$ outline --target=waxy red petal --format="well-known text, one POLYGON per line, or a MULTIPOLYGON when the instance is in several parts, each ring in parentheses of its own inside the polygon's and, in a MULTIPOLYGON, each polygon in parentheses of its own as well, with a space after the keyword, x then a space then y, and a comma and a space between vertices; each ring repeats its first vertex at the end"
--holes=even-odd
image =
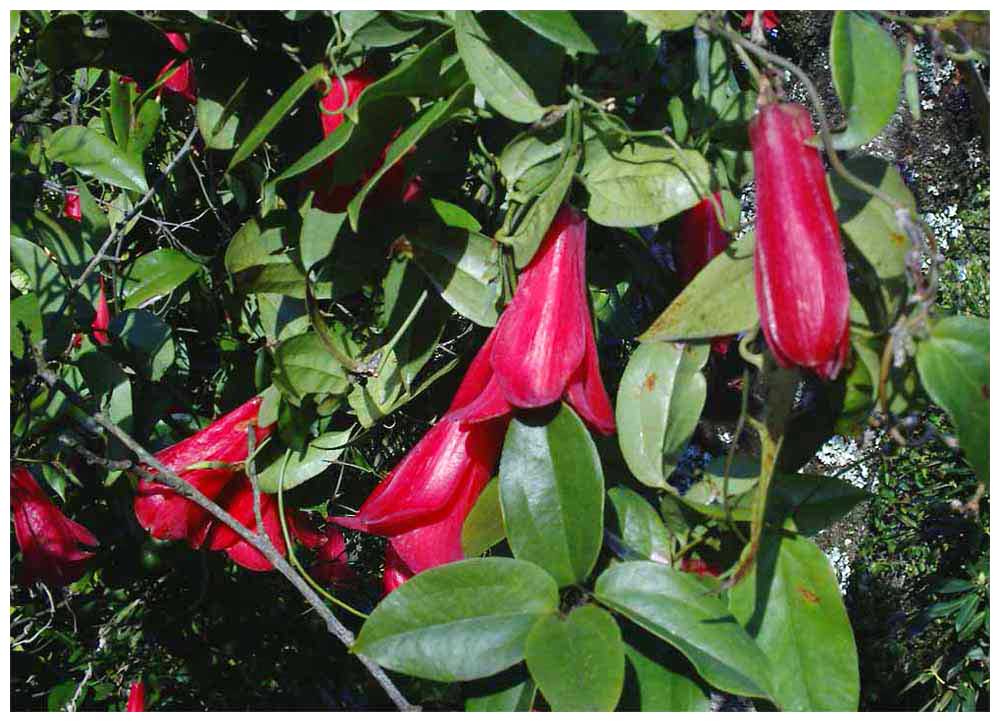
POLYGON ((390 541, 386 548, 384 563, 384 569, 382 581, 383 596, 389 594, 413 576, 413 572, 406 566, 405 562, 401 559, 390 541))
MULTIPOLYGON (((252 571, 269 571, 273 568, 270 562, 253 546, 247 542, 228 526, 220 521, 215 521, 206 539, 207 547, 214 551, 225 551, 234 562, 252 571)), ((238 522, 254 533, 258 531, 251 483, 245 476, 234 480, 219 503, 238 522)), ((269 494, 260 494, 261 515, 265 531, 278 552, 283 556, 287 552, 281 528, 276 499, 269 494)))
POLYGON ((348 563, 346 546, 344 538, 340 531, 331 524, 327 530, 327 541, 319 550, 316 561, 309 571, 310 576, 315 580, 321 583, 339 585, 347 584, 356 581, 357 575, 348 563))
POLYGON ((757 207, 754 260, 756 292, 761 328, 775 358, 781 366, 802 366, 832 380, 839 373, 847 353, 850 294, 838 227, 818 150, 804 143, 815 135, 808 111, 801 105, 783 103, 762 106, 751 121, 749 129, 754 161, 757 207))
MULTIPOLYGON (((161 87, 166 90, 180 95, 190 103, 195 103, 197 99, 193 63, 190 59, 182 62, 178 70, 167 79, 161 87)), ((178 33, 164 33, 174 48, 181 52, 187 52, 189 48, 184 36, 178 33)), ((174 68, 176 61, 170 60, 159 72, 157 78, 174 68)))
POLYGON ((505 398, 493 372, 490 359, 496 336, 496 328, 488 336, 486 341, 474 358, 454 396, 448 412, 444 418, 448 421, 458 421, 477 422, 502 416, 510 413, 512 408, 505 398))
POLYGON ((125 712, 145 712, 145 684, 141 681, 132 682, 127 702, 125 712))
POLYGON ((64 217, 77 222, 82 221, 82 214, 80 197, 78 191, 71 189, 65 193, 63 211, 64 217))
POLYGON ((110 317, 109 307, 107 302, 103 277, 102 275, 99 279, 99 293, 95 308, 95 316, 92 326, 92 330, 94 338, 98 345, 106 345, 110 343, 108 332, 110 317))
POLYGON ((599 361, 596 344, 592 330, 588 328, 585 334, 586 348, 584 359, 572 378, 566 393, 567 401, 593 430, 604 435, 612 435, 616 428, 613 408, 600 374, 599 361))
POLYGON ((551 404, 562 397, 572 376, 583 361, 590 318, 586 297, 585 270, 585 247, 586 219, 569 206, 562 206, 534 257, 521 275, 513 299, 501 317, 496 330, 496 340, 491 355, 491 364, 504 396, 511 405, 520 408, 534 408, 551 404))

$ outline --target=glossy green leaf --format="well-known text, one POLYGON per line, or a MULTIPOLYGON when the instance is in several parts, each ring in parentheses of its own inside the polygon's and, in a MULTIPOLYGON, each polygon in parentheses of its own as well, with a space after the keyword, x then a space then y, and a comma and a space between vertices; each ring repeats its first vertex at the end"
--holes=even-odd
POLYGON ((484 488, 463 524, 461 542, 464 555, 470 558, 480 556, 505 538, 506 533, 504 528, 499 496, 499 483, 497 477, 493 477, 484 488))
POLYGON ((753 272, 753 233, 747 233, 710 261, 638 339, 642 342, 679 340, 689 338, 710 338, 740 333, 754 326, 758 321, 753 272))
MULTIPOLYGON (((536 695, 537 686, 533 680, 524 678, 525 674, 522 670, 516 677, 514 682, 498 690, 496 689, 500 684, 495 676, 481 682, 489 691, 484 694, 471 697, 467 696, 465 700, 465 712, 524 712, 531 711, 532 704, 536 695)), ((508 674, 499 675, 502 677, 513 676, 508 674)))
POLYGON ((614 227, 632 227, 655 224, 672 217, 696 205, 709 186, 709 167, 703 156, 695 150, 676 151, 666 144, 646 140, 628 144, 607 156, 588 173, 584 181, 591 197, 587 212, 591 220, 602 225, 614 227))
POLYGON ((51 161, 62 162, 82 174, 121 188, 144 193, 148 188, 141 161, 115 145, 106 137, 84 126, 67 126, 56 131, 47 142, 46 153, 51 161))
POLYGON ((631 17, 643 23, 654 30, 671 32, 685 29, 693 26, 699 14, 697 10, 661 10, 643 11, 627 10, 626 13, 631 17))
POLYGON ((988 484, 989 478, 989 324, 987 319, 969 316, 952 316, 943 318, 932 323, 929 337, 918 343, 916 361, 921 380, 928 394, 935 403, 944 408, 955 425, 960 445, 980 481, 988 484))
POLYGON ((132 126, 129 134, 127 150, 129 154, 140 157, 152 141, 160 122, 162 106, 153 100, 145 100, 132 117, 132 126))
POLYGON ((503 150, 498 159, 499 168, 509 188, 514 188, 529 169, 559 157, 565 145, 564 130, 558 126, 551 126, 539 131, 533 130, 524 132, 514 137, 503 150))
POLYGON ((332 252, 337 236, 347 217, 347 213, 330 213, 317 208, 308 208, 303 216, 299 247, 303 268, 309 270, 313 265, 326 259, 332 252))
POLYGON ((412 245, 414 259, 447 303, 460 314, 480 325, 492 327, 499 317, 496 306, 499 296, 499 250, 491 238, 457 228, 436 227, 418 228, 406 236, 412 245))
POLYGON ((756 563, 747 576, 730 590, 730 608, 767 656, 771 663, 775 702, 785 711, 857 711, 859 699, 858 659, 851 625, 839 591, 836 575, 826 555, 812 542, 801 536, 787 536, 767 533, 763 538, 756 563))
POLYGON ((356 126, 345 119, 333 132, 328 135, 318 144, 314 146, 280 174, 273 182, 277 183, 298 176, 322 162, 346 145, 351 138, 356 126))
POLYGON ((841 151, 865 144, 878 134, 896 111, 899 99, 902 76, 902 62, 899 50, 893 37, 868 14, 855 11, 836 11, 830 33, 830 66, 835 89, 847 116, 847 129, 834 137, 834 147, 841 151))
POLYGON ((612 566, 598 578, 595 589, 597 599, 670 644, 684 654, 705 680, 717 688, 735 694, 759 697, 768 697, 772 686, 770 664, 761 649, 732 616, 721 601, 708 593, 695 577, 655 562, 627 562, 612 566))
POLYGON ((625 651, 627 663, 626 672, 626 683, 622 701, 627 710, 637 709, 643 712, 710 712, 711 698, 707 687, 696 680, 696 675, 677 653, 648 638, 642 650, 626 642, 625 651))
POLYGON ((434 212, 445 225, 455 227, 474 232, 478 232, 482 230, 481 224, 476 220, 474 216, 460 206, 442 199, 436 198, 429 198, 430 204, 434 212))
POLYGON ((510 10, 508 13, 540 35, 574 53, 578 52, 594 54, 599 52, 597 47, 577 21, 572 12, 563 10, 510 10))
POLYGON ((624 680, 624 647, 619 627, 614 618, 605 610, 593 605, 575 607, 564 619, 556 613, 538 620, 528 635, 525 645, 525 659, 530 672, 554 712, 609 712, 614 710, 622 691, 624 680))
POLYGON ((37 296, 32 292, 10 301, 10 352, 16 358, 23 358, 31 355, 25 353, 25 331, 28 335, 27 340, 29 344, 38 344, 43 339, 43 324, 37 296))
POLYGON ((440 101, 423 111, 391 144, 386 151, 383 163, 368 179, 349 204, 347 209, 352 228, 356 230, 363 202, 385 174, 413 150, 418 142, 429 133, 443 126, 458 112, 472 101, 473 89, 472 84, 468 83, 460 87, 449 99, 440 101))
POLYGON ((178 250, 163 248, 141 256, 127 271, 122 280, 123 286, 122 294, 124 301, 124 308, 129 309, 139 307, 149 300, 168 294, 183 283, 201 268, 201 264, 192 260, 178 250))
POLYGON ((112 318, 109 324, 109 333, 123 344, 127 349, 136 354, 142 359, 151 380, 159 381, 176 359, 176 346, 170 326, 151 312, 144 310, 127 310, 112 318))
POLYGON ((367 48, 393 47, 411 40, 423 31, 424 26, 401 21, 394 13, 374 11, 348 11, 340 11, 339 16, 346 32, 355 43, 367 48))
POLYGON ((508 429, 501 458, 499 474, 500 498, 509 544, 518 559, 534 562, 550 573, 562 587, 586 579, 595 564, 602 542, 604 482, 600 459, 587 428, 567 404, 563 404, 553 418, 512 419, 508 429))
POLYGON ((524 657, 525 641, 534 623, 558 609, 558 589, 548 573, 528 562, 496 557, 460 561, 430 569, 412 578, 381 601, 365 623, 352 649, 373 659, 384 667, 416 676, 445 682, 474 679, 496 673, 517 663, 524 657))
POLYGON ((616 487, 608 490, 608 496, 615 510, 619 535, 623 542, 631 549, 649 559, 661 562, 669 561, 671 554, 671 536, 655 509, 638 493, 625 487, 616 487))
POLYGON ((541 194, 536 198, 515 230, 511 233, 498 233, 498 240, 513 247, 515 264, 520 268, 524 268, 532 259, 550 227, 571 186, 581 154, 581 148, 575 147, 568 153, 558 174, 541 194))
POLYGON ((323 63, 317 63, 300 76, 274 103, 243 140, 232 157, 226 169, 227 173, 244 160, 249 157, 299 101, 326 73, 326 69, 323 63))
POLYGON ((342 455, 354 429, 348 429, 325 433, 310 442, 303 452, 292 452, 286 467, 283 455, 257 473, 261 492, 273 494, 277 493, 284 466, 283 489, 286 491, 307 481, 323 472, 342 455))
MULTIPOLYGON (((344 394, 350 387, 350 381, 344 369, 338 364, 317 334, 312 332, 289 338, 280 344, 275 353, 275 359, 278 369, 274 380, 283 390, 287 390, 298 398, 308 394, 344 394)), ((347 345, 344 341, 344 351, 347 352, 347 345)))
POLYGON ((109 76, 109 91, 110 115, 113 132, 113 139, 121 150, 128 150, 129 138, 132 122, 134 83, 121 82, 121 76, 112 72, 109 76))
POLYGON ((455 14, 455 35, 458 50, 470 78, 485 98, 499 113, 516 122, 529 123, 539 120, 545 111, 532 87, 519 71, 496 48, 498 39, 488 35, 474 12, 459 9, 455 14))
POLYGON ((697 425, 707 394, 707 383, 701 371, 708 359, 709 346, 705 344, 689 345, 666 342, 642 343, 634 350, 623 375, 617 396, 616 415, 619 441, 625 461, 635 477, 648 486, 667 488, 667 480, 697 425))

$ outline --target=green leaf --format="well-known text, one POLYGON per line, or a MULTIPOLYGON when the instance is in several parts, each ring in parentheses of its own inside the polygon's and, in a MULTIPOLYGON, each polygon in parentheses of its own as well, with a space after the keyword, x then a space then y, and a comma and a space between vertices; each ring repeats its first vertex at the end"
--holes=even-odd
MULTIPOLYGON (((486 100, 502 115, 516 122, 529 123, 539 120, 545 111, 532 87, 515 66, 496 48, 500 38, 489 36, 474 12, 459 9, 455 14, 455 36, 458 50, 469 76, 486 100)), ((518 40, 522 42, 527 38, 521 33, 518 40)))
POLYGON ((654 30, 671 32, 685 29, 693 26, 700 12, 684 10, 676 11, 641 11, 627 10, 626 14, 643 23, 654 30))
POLYGON ((171 329, 165 322, 151 312, 143 310, 127 310, 112 318, 109 327, 110 334, 121 341, 126 348, 140 357, 146 366, 151 380, 156 381, 160 380, 175 360, 176 348, 171 329))
POLYGON ((391 13, 372 11, 341 11, 339 15, 345 31, 355 43, 367 48, 392 47, 403 43, 419 35, 424 29, 423 25, 402 22, 391 13), (360 21, 356 26, 351 23, 360 21), (362 16, 356 18, 351 16, 362 16), (351 30, 346 29, 350 26, 351 30))
POLYGON ((524 268, 534 256, 569 190, 581 156, 581 149, 575 146, 567 155, 558 174, 548 186, 535 200, 514 232, 503 235, 503 228, 497 239, 513 247, 515 264, 520 268, 524 268))
POLYGON ((510 10, 509 14, 540 35, 574 53, 578 52, 596 54, 600 51, 577 21, 571 12, 563 10, 522 10, 518 11, 510 10))
POLYGON ((124 189, 145 193, 148 189, 141 161, 137 158, 128 154, 102 135, 84 126, 67 126, 56 131, 47 142, 46 153, 51 161, 64 163, 78 172, 124 189))
POLYGON ((137 308, 149 300, 168 294, 183 283, 201 268, 201 264, 190 259, 179 251, 172 249, 159 249, 142 256, 130 267, 123 279, 123 289, 122 293, 125 303, 124 308, 128 309, 137 308))
MULTIPOLYGON (((297 398, 310 394, 328 394, 339 395, 347 392, 351 384, 344 369, 338 364, 317 333, 311 332, 288 339, 280 344, 275 353, 275 361, 278 366, 274 380, 283 390, 287 390, 297 398)), ((342 337, 337 340, 342 343, 347 354, 347 345, 342 337)))
POLYGON ((565 145, 564 133, 559 126, 550 126, 539 131, 534 130, 526 131, 518 135, 508 143, 498 158, 498 166, 509 188, 514 188, 522 177, 531 169, 559 157, 565 145))
POLYGON ((641 495, 630 489, 620 486, 608 490, 608 496, 614 507, 617 518, 619 535, 624 543, 633 550, 651 560, 665 562, 671 558, 671 536, 657 512, 641 495))
POLYGON ((517 558, 534 562, 550 573, 562 587, 586 579, 595 564, 602 542, 604 483, 600 460, 589 432, 569 406, 562 404, 557 414, 549 420, 516 418, 511 421, 506 437, 499 470, 500 498, 509 544, 517 558))
POLYGON ((414 259, 447 303, 463 316, 482 326, 494 327, 498 317, 496 305, 499 297, 499 251, 494 241, 486 236, 456 228, 434 227, 420 227, 406 236, 412 246, 414 259))
POLYGON ((495 677, 481 681, 481 685, 489 690, 486 694, 465 698, 465 712, 525 712, 530 711, 538 688, 532 679, 524 679, 524 672, 520 670, 520 674, 515 676, 509 673, 499 675, 503 680, 499 680, 495 677), (515 682, 497 691, 497 687, 507 681, 505 677, 515 677, 515 682))
POLYGON ((525 657, 528 669, 554 712, 613 712, 621 694, 624 682, 624 647, 619 627, 614 618, 606 611, 593 605, 575 607, 564 619, 555 614, 540 619, 530 631, 525 644, 525 657))
POLYGON ((470 213, 460 206, 442 199, 436 198, 430 198, 429 200, 432 209, 437 216, 445 225, 464 229, 473 232, 480 232, 482 229, 481 224, 470 213))
POLYGON ((372 174, 348 205, 347 211, 353 229, 357 230, 362 205, 369 194, 388 171, 414 149, 419 141, 429 133, 443 126, 459 111, 472 101, 473 87, 468 82, 461 87, 449 98, 436 103, 421 113, 408 128, 401 133, 386 150, 385 159, 381 166, 372 174))
POLYGON ((201 134, 205 142, 206 147, 221 150, 230 150, 236 145, 236 137, 240 124, 240 117, 235 111, 245 86, 242 82, 233 92, 225 103, 205 95, 199 95, 196 106, 196 120, 201 134))
POLYGON ((590 171, 584 181, 591 196, 587 212, 591 220, 602 225, 614 227, 632 227, 656 224, 695 206, 709 186, 709 166, 701 154, 693 150, 677 151, 665 144, 646 140, 631 143, 609 154, 590 171))
POLYGON ((863 145, 876 136, 891 118, 898 105, 902 75, 902 60, 895 40, 869 14, 852 11, 836 11, 830 33, 830 65, 835 89, 847 116, 847 129, 833 138, 835 149, 844 150, 863 145))
POLYGON ((384 667, 415 676, 445 682, 474 679, 496 673, 523 660, 525 640, 537 620, 554 612, 558 606, 558 592, 555 582, 539 567, 523 561, 497 557, 460 561, 430 569, 412 578, 384 599, 366 621, 352 649, 373 659, 384 667))
POLYGON ((946 411, 956 427, 959 442, 979 480, 987 484, 989 479, 989 323, 987 319, 968 316, 951 316, 933 322, 928 337, 917 344, 916 362, 922 383, 932 400, 946 411))
POLYGON ((692 345, 654 342, 642 344, 634 350, 623 375, 617 397, 616 416, 622 453, 629 468, 639 481, 651 487, 667 488, 667 478, 673 470, 683 449, 696 429, 707 394, 707 383, 701 371, 708 359, 709 349, 707 344, 692 345))
POLYGON ((480 556, 505 538, 506 533, 504 528, 499 496, 499 483, 497 477, 493 477, 484 488, 465 520, 462 528, 461 543, 464 556, 471 558, 480 556))
POLYGON ((237 165, 250 156, 278 124, 291 110, 306 92, 310 90, 314 84, 326 75, 326 69, 323 63, 318 63, 309 69, 293 83, 269 109, 249 133, 245 137, 232 157, 226 169, 227 174, 237 165))
POLYGON ((710 338, 740 333, 754 326, 758 321, 753 272, 753 233, 747 233, 710 261, 638 339, 642 342, 710 338))
POLYGON ((611 567, 598 578, 595 589, 597 599, 675 647, 688 658, 703 678, 717 688, 735 694, 758 697, 768 697, 772 686, 770 665, 763 652, 731 615, 721 601, 708 593, 695 577, 655 562, 625 562, 611 567))
POLYGON ((132 126, 129 134, 127 150, 129 155, 141 158, 145 150, 153 140, 161 118, 161 104, 152 100, 145 100, 132 118, 132 126))
POLYGON ((113 130, 114 140, 120 149, 127 152, 132 121, 132 107, 134 84, 129 82, 123 83, 120 76, 112 72, 109 76, 110 116, 113 130))
POLYGON ((25 353, 24 332, 28 332, 28 342, 32 344, 38 344, 43 339, 43 331, 42 318, 37 295, 30 293, 11 300, 10 305, 10 346, 11 354, 16 358, 23 358, 31 355, 25 353))
POLYGON ((282 172, 273 182, 277 183, 298 176, 322 162, 346 145, 351 138, 356 126, 346 119, 333 132, 328 135, 318 144, 305 153, 294 163, 282 172))
POLYGON ((308 271, 314 265, 324 260, 332 253, 337 236, 347 216, 347 213, 331 213, 312 207, 306 210, 303 216, 299 247, 303 268, 308 271))
POLYGON ((803 537, 765 534, 754 567, 730 592, 730 608, 767 656, 771 663, 775 702, 785 711, 857 711, 859 699, 858 659, 851 625, 841 598, 835 573, 827 557, 815 544, 803 537))
POLYGON ((644 644, 643 649, 646 653, 626 642, 625 652, 627 663, 626 684, 623 696, 623 703, 631 702, 634 696, 638 701, 629 707, 644 712, 710 712, 711 700, 708 688, 693 679, 694 673, 676 652, 665 650, 658 644, 644 644))
MULTIPOLYGON (((286 491, 307 481, 320 474, 338 459, 344 451, 354 429, 350 428, 345 430, 332 431, 321 435, 309 443, 305 450, 292 453, 284 472, 283 489, 286 491)), ((283 455, 259 472, 258 480, 261 491, 272 494, 277 493, 284 463, 283 455)))

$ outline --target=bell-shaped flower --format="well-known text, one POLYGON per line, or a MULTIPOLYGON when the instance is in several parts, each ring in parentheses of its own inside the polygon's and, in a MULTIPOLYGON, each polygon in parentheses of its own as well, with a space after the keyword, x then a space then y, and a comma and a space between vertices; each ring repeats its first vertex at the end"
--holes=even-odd
POLYGON ((145 685, 141 680, 132 683, 129 693, 126 705, 126 712, 145 712, 145 685))
POLYGON ((600 374, 598 357, 589 307, 585 271, 586 217, 565 204, 558 213, 534 257, 520 275, 516 292, 460 386, 447 419, 475 422, 510 413, 512 409, 527 409, 546 406, 564 398, 594 430, 606 435, 615 432, 614 413, 600 374))
POLYGON ((334 525, 331 519, 325 531, 325 541, 319 548, 315 562, 309 569, 310 576, 319 583, 337 586, 347 585, 357 580, 357 575, 348 563, 347 550, 343 535, 334 525))
POLYGON ((761 327, 768 345, 779 365, 784 367, 801 366, 831 380, 836 377, 844 364, 849 344, 848 317, 850 294, 838 223, 833 208, 820 155, 807 141, 815 136, 809 112, 804 106, 788 103, 770 103, 759 108, 749 125, 756 186, 756 205, 754 265, 756 294, 761 327))
MULTIPOLYGON (((242 470, 236 466, 243 463, 247 456, 247 427, 256 424, 261 398, 255 397, 217 420, 192 436, 156 454, 158 461, 211 499, 218 500, 229 484, 235 480, 245 480, 242 470)), ((192 548, 201 547, 213 522, 213 517, 194 502, 185 498, 166 485, 152 480, 143 479, 139 482, 134 507, 139 524, 154 537, 161 539, 186 539, 192 548)), ((273 427, 256 428, 255 435, 258 444, 269 435, 273 427)))
POLYGON ((106 345, 110 343, 108 332, 110 317, 110 313, 105 291, 105 286, 103 276, 99 277, 99 292, 95 308, 95 316, 92 326, 92 331, 95 342, 99 345, 106 345))
POLYGON ((413 576, 413 573, 406 565, 395 550, 391 542, 386 547, 384 562, 384 568, 382 580, 382 590, 383 596, 389 594, 404 583, 413 576))
MULTIPOLYGON (((206 547, 213 551, 224 551, 236 564, 253 571, 271 571, 273 567, 263 554, 226 524, 217 520, 212 523, 205 540, 206 547)), ((252 532, 257 532, 258 528, 254 508, 254 497, 251 483, 247 477, 241 475, 228 485, 223 496, 217 501, 236 521, 252 532)), ((276 498, 272 495, 260 493, 261 517, 268 537, 279 554, 284 556, 287 550, 281 526, 276 498)))
POLYGON ((11 503, 15 537, 22 554, 23 565, 19 578, 22 583, 31 584, 38 579, 51 586, 65 586, 77 580, 84 574, 88 560, 94 556, 93 552, 82 550, 81 546, 97 547, 100 543, 89 530, 68 518, 56 507, 42 490, 30 472, 24 466, 11 469, 11 503))
POLYGON ((80 197, 77 189, 68 189, 64 197, 63 216, 69 219, 78 222, 82 221, 82 214, 80 197))
MULTIPOLYGON (((185 60, 180 65, 161 86, 161 90, 165 90, 179 95, 192 104, 197 102, 197 92, 193 64, 192 60, 185 60)), ((189 47, 183 34, 167 32, 165 36, 176 50, 183 53, 188 51, 189 47)), ((172 70, 176 64, 176 60, 170 60, 158 73, 158 78, 172 70)))

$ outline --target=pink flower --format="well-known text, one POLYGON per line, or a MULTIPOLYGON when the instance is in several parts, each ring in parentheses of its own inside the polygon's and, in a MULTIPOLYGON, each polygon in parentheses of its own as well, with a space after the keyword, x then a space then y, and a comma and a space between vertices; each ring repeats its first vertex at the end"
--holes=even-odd
POLYGON ((400 586, 413 576, 413 573, 406 565, 395 550, 391 542, 387 546, 385 554, 383 578, 382 582, 383 590, 383 596, 387 595, 400 586))
MULTIPOLYGON (((179 68, 165 82, 160 88, 179 95, 192 104, 197 102, 197 92, 192 60, 186 60, 181 63, 179 68)), ((174 48, 182 53, 188 52, 189 47, 183 35, 178 33, 165 33, 166 37, 174 48)), ((159 72, 157 78, 161 77, 174 68, 176 61, 171 59, 159 72)))
POLYGON ((55 506, 41 489, 30 472, 25 467, 16 467, 11 469, 11 500, 15 537, 22 553, 23 567, 19 576, 22 583, 31 584, 38 579, 52 586, 65 586, 77 580, 84 574, 87 562, 95 553, 81 549, 81 545, 96 547, 100 543, 89 530, 68 518, 55 506))
POLYGON ((125 711, 128 712, 145 712, 145 685, 141 680, 132 683, 130 689, 125 711))
MULTIPOLYGON (((764 10, 761 15, 761 23, 765 31, 769 31, 777 27, 780 23, 777 12, 772 10, 764 10)), ((741 25, 741 29, 746 30, 752 28, 754 12, 753 10, 745 12, 741 25)))
POLYGON ((546 406, 565 398, 587 424, 600 433, 608 435, 615 431, 614 414, 600 374, 597 351, 588 303, 585 270, 586 218, 566 204, 560 210, 534 257, 521 274, 515 294, 460 386, 446 420, 475 422, 507 414, 515 408, 528 409, 546 406))
MULTIPOLYGON (((218 500, 227 486, 234 482, 238 485, 245 481, 242 471, 231 466, 245 462, 247 454, 247 427, 256 423, 261 397, 255 397, 190 437, 156 454, 158 460, 211 499, 218 500), (191 469, 192 465, 213 463, 215 467, 191 469)), ((183 497, 164 484, 144 479, 139 482, 134 507, 139 524, 153 536, 160 539, 186 539, 192 548, 199 548, 204 542, 214 522, 214 518, 192 501, 183 497)), ((255 436, 258 444, 270 434, 272 427, 256 428, 255 436)))
POLYGON ((74 189, 70 189, 65 193, 63 211, 64 217, 77 222, 80 222, 82 218, 81 204, 78 191, 74 189))
POLYGON ((332 520, 343 527, 389 537, 395 551, 411 572, 417 573, 431 567, 462 559, 461 530, 464 519, 491 476, 499 455, 507 420, 503 418, 484 423, 470 424, 459 422, 439 421, 386 477, 371 494, 354 517, 336 517, 332 520))
POLYGON ((107 302, 103 277, 99 277, 100 288, 95 310, 95 316, 92 326, 92 330, 94 339, 98 345, 106 345, 110 343, 108 332, 110 317, 109 307, 107 302))
POLYGON ((808 110, 799 104, 781 103, 762 106, 748 125, 754 163, 757 207, 754 260, 756 295, 762 331, 776 360, 782 367, 801 366, 829 379, 835 378, 844 364, 849 344, 848 317, 850 294, 838 227, 819 152, 805 142, 815 135, 808 110))

